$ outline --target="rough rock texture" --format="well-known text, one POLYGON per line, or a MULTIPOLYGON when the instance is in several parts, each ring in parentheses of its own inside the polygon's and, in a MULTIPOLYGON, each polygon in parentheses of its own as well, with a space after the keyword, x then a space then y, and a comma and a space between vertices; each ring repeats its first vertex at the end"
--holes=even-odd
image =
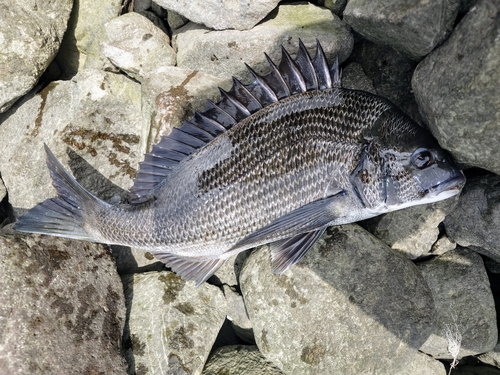
POLYGON ((408 366, 404 367, 396 373, 399 375, 446 375, 447 373, 444 365, 440 362, 425 354, 421 352, 418 352, 414 359, 408 366))
POLYGON ((500 263, 500 233, 499 229, 500 217, 500 176, 492 175, 471 177, 467 182, 455 210, 446 218, 444 222, 447 234, 452 240, 465 247, 469 247, 475 251, 487 256, 500 263))
POLYGON ((57 0, 34 2, 21 2, 13 0, 0 0, 0 69, 1 73, 0 86, 0 113, 6 111, 17 99, 31 90, 57 53, 66 28, 73 4, 72 0, 57 0))
POLYGON ((130 307, 130 314, 128 322, 128 333, 132 349, 128 352, 129 362, 138 374, 150 374, 163 373, 181 375, 193 375, 200 374, 221 326, 225 320, 227 308, 223 293, 217 288, 206 283, 196 288, 192 282, 188 283, 172 272, 159 272, 136 274, 124 280, 126 298, 130 307))
POLYGON ((422 114, 432 132, 444 148, 450 151, 459 162, 486 169, 500 174, 500 123, 499 119, 500 109, 500 41, 500 0, 480 0, 460 22, 448 40, 418 65, 413 77, 412 86, 422 114))
POLYGON ((446 200, 424 205, 416 206, 382 215, 363 222, 362 226, 395 250, 400 251, 411 259, 416 259, 431 252, 433 244, 438 240, 439 232, 438 226, 453 209, 458 201, 458 197, 454 197, 446 200))
POLYGON ((216 30, 231 29, 244 30, 252 28, 277 6, 280 0, 250 0, 246 1, 234 0, 227 0, 223 1, 217 0, 194 0, 189 1, 181 0, 154 0, 154 2, 168 10, 172 10, 195 23, 202 24, 208 27, 216 30))
POLYGON ((281 370, 265 359, 256 346, 246 346, 237 345, 221 347, 212 354, 201 375, 286 375, 281 370))
POLYGON ((424 343, 433 328, 434 306, 431 293, 417 268, 407 259, 392 251, 363 229, 356 225, 332 227, 299 263, 279 276, 272 274, 268 247, 263 247, 249 256, 240 275, 240 284, 249 316, 253 326, 256 342, 261 352, 287 374, 318 374, 323 373, 362 374, 368 373, 393 374, 413 360, 418 348, 424 343))
POLYGON ((231 323, 231 325, 237 336, 247 343, 254 343, 254 335, 251 322, 248 316, 242 295, 232 288, 227 285, 223 285, 223 292, 228 305, 227 318, 231 323))
POLYGON ((103 54, 116 66, 132 77, 141 82, 146 74, 162 66, 173 66, 176 62, 176 57, 175 53, 170 45, 170 40, 167 34, 166 34, 145 17, 137 13, 129 13, 112 20, 105 24, 105 41, 101 43, 101 49, 103 54))
POLYGON ((344 11, 344 19, 354 30, 362 35, 367 39, 380 44, 388 45, 407 54, 417 60, 430 52, 449 35, 459 9, 460 1, 456 0, 449 1, 439 0, 430 1, 394 0, 350 0, 344 11))
POLYGON ((0 234, 0 369, 3 374, 125 374, 126 364, 120 353, 121 337, 125 319, 125 308, 122 285, 115 269, 115 265, 107 247, 103 245, 44 236, 27 236, 4 230, 0 234))
MULTIPOLYGON (((143 153, 160 140, 161 136, 169 134, 173 127, 179 127, 183 121, 191 118, 196 111, 202 111, 207 99, 219 101, 220 93, 217 87, 223 84, 223 80, 216 77, 194 70, 175 67, 162 67, 152 72, 146 76, 141 86, 142 90, 142 106, 143 116, 146 122, 143 126, 141 149, 143 153)), ((225 88, 230 89, 227 84, 225 88)))
POLYGON ((77 0, 75 3, 68 26, 68 30, 63 39, 60 50, 55 59, 61 70, 61 79, 69 79, 85 67, 90 67, 90 65, 98 65, 95 61, 97 58, 102 65, 103 61, 100 56, 99 45, 104 38, 104 30, 103 25, 110 20, 118 16, 121 9, 121 2, 114 0, 77 0), (88 58, 90 63, 94 60, 91 64, 86 64, 88 58))
POLYGON ((437 321, 435 330, 420 350, 437 358, 452 359, 452 355, 448 351, 447 329, 454 333, 458 330, 461 336, 461 346, 458 358, 490 351, 495 347, 498 337, 496 319, 495 305, 484 263, 479 255, 465 248, 458 248, 428 262, 417 264, 432 291, 437 311, 437 321))
POLYGON ((320 42, 330 62, 338 55, 340 62, 344 61, 351 52, 353 44, 353 39, 348 26, 328 10, 309 4, 299 3, 279 6, 276 16, 262 23, 247 31, 229 30, 214 32, 195 24, 191 23, 176 31, 173 40, 177 50, 177 66, 197 70, 225 78, 229 81, 231 76, 243 78, 250 81, 250 77, 243 63, 247 63, 258 72, 268 72, 268 65, 264 56, 265 51, 274 61, 279 62, 281 58, 281 44, 292 54, 297 53, 299 37, 312 54, 315 50, 317 38, 320 42))
POLYGON ((46 143, 60 160, 67 165, 79 182, 90 191, 104 199, 109 199, 116 194, 126 194, 122 189, 128 189, 132 183, 139 157, 139 136, 141 131, 140 100, 140 85, 123 76, 96 70, 83 70, 70 81, 60 81, 52 82, 39 93, 5 115, 4 120, 0 128, 0 147, 3 151, 0 157, 0 168, 4 182, 10 194, 10 202, 15 209, 32 207, 36 204, 54 195, 46 165, 43 144, 46 143))
POLYGON ((486 353, 484 353, 476 357, 482 362, 499 368, 500 368, 500 343, 497 343, 497 344, 494 349, 486 353))

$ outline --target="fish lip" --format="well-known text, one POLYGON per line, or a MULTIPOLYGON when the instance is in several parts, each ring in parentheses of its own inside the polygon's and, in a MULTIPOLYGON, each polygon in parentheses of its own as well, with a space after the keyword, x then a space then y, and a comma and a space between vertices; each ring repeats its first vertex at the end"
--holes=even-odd
POLYGON ((461 171, 460 174, 454 176, 430 188, 429 190, 433 195, 437 195, 445 191, 453 190, 457 190, 457 194, 465 182, 465 177, 461 171))

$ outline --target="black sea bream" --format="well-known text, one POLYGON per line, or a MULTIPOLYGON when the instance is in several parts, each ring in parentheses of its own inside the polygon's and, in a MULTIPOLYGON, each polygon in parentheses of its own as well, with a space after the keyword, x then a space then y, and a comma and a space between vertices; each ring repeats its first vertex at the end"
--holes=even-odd
POLYGON ((405 115, 386 99, 364 92, 341 88, 341 73, 337 62, 330 69, 318 42, 315 57, 311 58, 301 41, 295 60, 284 50, 278 67, 269 58, 270 74, 259 76, 250 68, 254 81, 246 86, 235 79, 230 92, 221 91, 220 103, 207 102, 206 109, 160 140, 141 164, 127 205, 112 205, 100 200, 81 187, 46 147, 48 165, 58 196, 35 206, 15 224, 15 230, 135 247, 148 251, 184 278, 200 284, 213 274, 231 255, 262 244, 271 243, 271 257, 274 271, 279 274, 302 258, 328 226, 358 221, 405 207, 437 201, 456 195, 465 177, 429 132, 405 115))

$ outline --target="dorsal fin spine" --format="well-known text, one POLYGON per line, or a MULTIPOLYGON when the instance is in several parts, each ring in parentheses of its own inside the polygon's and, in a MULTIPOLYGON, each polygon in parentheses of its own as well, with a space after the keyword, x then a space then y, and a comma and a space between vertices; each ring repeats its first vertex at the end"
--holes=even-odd
POLYGON ((264 54, 271 71, 266 75, 259 75, 252 68, 245 64, 248 70, 254 79, 252 83, 245 85, 234 77, 231 89, 227 92, 221 89, 221 100, 217 103, 208 100, 204 111, 195 113, 189 121, 184 121, 180 127, 173 129, 170 135, 162 137, 160 141, 145 158, 140 164, 140 168, 131 190, 130 203, 141 203, 152 196, 154 188, 168 177, 176 169, 180 162, 210 142, 217 136, 226 131, 248 116, 286 97, 310 90, 323 90, 334 87, 341 87, 341 70, 337 61, 329 68, 323 49, 316 38, 316 55, 312 58, 299 38, 299 47, 295 61, 283 47, 282 56, 279 67, 272 61, 268 55, 264 54))

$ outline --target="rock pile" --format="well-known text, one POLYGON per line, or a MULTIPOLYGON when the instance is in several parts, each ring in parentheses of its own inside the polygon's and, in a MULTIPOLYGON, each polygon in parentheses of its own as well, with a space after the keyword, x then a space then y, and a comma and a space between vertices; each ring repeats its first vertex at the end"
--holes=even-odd
POLYGON ((495 302, 499 303, 500 237, 500 0, 413 1, 401 0, 319 0, 314 2, 137 0, 120 3, 109 0, 51 1, 44 5, 0 0, 0 89, 0 224, 0 372, 31 374, 61 373, 90 374, 366 374, 445 375, 453 358, 459 359, 457 374, 500 373, 500 353, 495 302), (459 198, 391 213, 361 223, 329 228, 303 260, 280 276, 271 273, 268 246, 237 255, 199 288, 173 274, 143 251, 48 237, 14 233, 8 224, 27 209, 54 194, 44 161, 43 144, 47 144, 83 186, 103 199, 117 201, 126 196, 143 155, 160 137, 204 107, 206 99, 219 100, 217 86, 229 89, 232 75, 248 81, 244 61, 261 73, 266 69, 265 52, 279 62, 281 45, 294 54, 300 37, 312 54, 318 38, 331 63, 336 55, 344 68, 343 86, 384 95, 416 120, 424 124, 465 169, 468 180, 459 198))

